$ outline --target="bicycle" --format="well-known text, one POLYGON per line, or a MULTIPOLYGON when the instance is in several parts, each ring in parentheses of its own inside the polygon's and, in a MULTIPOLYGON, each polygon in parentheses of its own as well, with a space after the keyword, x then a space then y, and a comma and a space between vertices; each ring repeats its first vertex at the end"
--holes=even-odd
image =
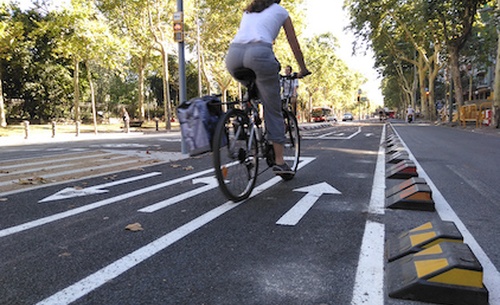
MULTIPOLYGON (((225 103, 229 109, 220 119, 214 133, 213 146, 213 161, 215 172, 219 187, 225 196, 232 201, 237 202, 248 198, 255 187, 257 176, 273 166, 275 161, 273 146, 266 138, 266 131, 259 113, 259 103, 258 94, 255 82, 255 73, 249 69, 240 69, 235 75, 237 79, 241 79, 248 83, 248 88, 247 98, 239 101, 225 103), (268 167, 259 173, 259 159, 265 159, 268 167)), ((282 99, 282 110, 285 123, 286 138, 284 158, 294 172, 298 169, 300 155, 300 141, 298 124, 295 116, 291 111, 288 99, 282 99)), ((293 173, 286 175, 280 175, 283 180, 290 180, 294 177, 293 173)))

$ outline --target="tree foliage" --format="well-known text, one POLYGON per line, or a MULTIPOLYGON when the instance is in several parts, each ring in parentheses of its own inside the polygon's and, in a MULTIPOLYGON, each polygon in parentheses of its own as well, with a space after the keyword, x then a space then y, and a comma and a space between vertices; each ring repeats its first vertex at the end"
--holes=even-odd
MULTIPOLYGON (((377 56, 377 66, 385 71, 384 74, 387 79, 396 80, 398 76, 402 81, 397 81, 399 90, 408 93, 411 75, 408 71, 408 67, 401 66, 401 60, 414 66, 419 82, 419 91, 420 101, 419 105, 426 117, 434 119, 436 112, 435 84, 443 70, 451 70, 455 87, 455 98, 460 106, 463 102, 463 97, 460 67, 466 60, 484 63, 491 53, 491 41, 496 41, 496 35, 487 27, 481 27, 481 23, 476 23, 476 34, 472 36, 474 23, 478 20, 477 10, 489 1, 483 0, 421 0, 415 1, 393 0, 376 1, 362 0, 346 0, 345 5, 350 8, 351 18, 351 28, 363 42, 373 47, 377 56), (474 49, 475 55, 465 51, 474 49)), ((402 107, 408 103, 407 96, 402 94, 398 106, 402 107)), ((388 94, 389 88, 394 89, 392 83, 386 81, 384 93, 388 94)), ((413 98, 417 97, 417 86, 411 86, 413 98)), ((390 94, 390 98, 393 103, 397 94, 390 94)))
MULTIPOLYGON (((21 10, 17 4, 0 4, 0 125, 4 126, 9 121, 29 119, 44 122, 51 120, 89 120, 97 122, 96 113, 102 113, 106 116, 119 116, 120 107, 125 106, 134 117, 144 118, 146 105, 154 104, 155 115, 159 115, 157 106, 169 107, 178 104, 178 84, 177 45, 172 38, 172 25, 173 13, 177 10, 175 1, 145 0, 72 0, 71 5, 54 8, 54 0, 34 0, 34 5, 29 10, 21 10)), ((188 52, 187 73, 188 99, 198 95, 198 74, 202 75, 202 94, 221 93, 236 97, 239 91, 238 86, 225 69, 224 58, 228 47, 237 30, 246 1, 228 0, 184 0, 185 40, 188 52)), ((336 54, 339 42, 329 33, 307 38, 302 35, 304 27, 304 0, 295 0, 282 3, 290 12, 309 67, 315 75, 300 81, 302 106, 305 116, 312 106, 329 105, 339 110, 351 110, 355 105, 355 93, 365 80, 362 76, 351 71, 336 54)), ((296 64, 283 31, 275 43, 275 51, 282 66, 296 64)), ((171 109, 165 112, 165 119, 170 122, 171 109)))

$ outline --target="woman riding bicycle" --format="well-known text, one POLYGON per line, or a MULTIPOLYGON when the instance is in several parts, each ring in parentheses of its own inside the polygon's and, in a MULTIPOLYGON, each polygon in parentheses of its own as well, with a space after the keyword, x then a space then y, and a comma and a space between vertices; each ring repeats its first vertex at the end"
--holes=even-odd
MULTIPOLYGON (((311 74, 306 67, 301 49, 297 39, 292 21, 287 10, 279 5, 280 0, 253 0, 247 7, 244 12, 239 29, 230 46, 226 58, 226 65, 229 72, 235 78, 235 71, 242 68, 252 69, 256 76, 255 82, 264 108, 264 118, 266 125, 268 140, 273 143, 273 147, 275 154, 275 165, 272 171, 278 175, 293 175, 294 173, 283 158, 285 137, 285 128, 282 111, 280 91, 280 82, 279 77, 280 65, 275 56, 272 47, 274 41, 283 27, 294 56, 300 68, 298 78, 311 74)), ((244 85, 243 80, 239 79, 244 85)))

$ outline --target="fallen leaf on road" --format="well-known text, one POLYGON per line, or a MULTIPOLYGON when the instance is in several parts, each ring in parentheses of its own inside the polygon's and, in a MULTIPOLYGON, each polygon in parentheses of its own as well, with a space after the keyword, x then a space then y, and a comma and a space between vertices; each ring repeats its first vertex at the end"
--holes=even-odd
POLYGON ((4 202, 8 201, 8 198, 0 198, 0 202, 4 202))
POLYGON ((141 224, 139 223, 135 223, 127 225, 125 229, 133 232, 140 231, 144 230, 143 229, 141 224))
POLYGON ((188 166, 184 167, 185 172, 186 171, 189 171, 194 170, 194 167, 192 166, 188 166))
POLYGON ((179 164, 171 164, 170 166, 173 168, 178 168, 182 166, 179 164))
POLYGON ((50 182, 50 181, 42 177, 35 177, 33 178, 23 179, 19 179, 17 182, 17 184, 24 185, 32 185, 45 184, 50 182))

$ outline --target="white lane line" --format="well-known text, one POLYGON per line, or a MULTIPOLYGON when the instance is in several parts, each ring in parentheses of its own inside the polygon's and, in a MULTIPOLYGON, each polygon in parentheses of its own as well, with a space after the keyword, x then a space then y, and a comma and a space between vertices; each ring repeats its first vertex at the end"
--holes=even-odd
POLYGON ((217 187, 218 187, 218 183, 215 177, 206 177, 204 178, 193 179, 193 184, 204 183, 207 185, 201 187, 173 197, 143 208, 138 210, 138 212, 151 213, 155 212, 159 210, 198 195, 208 191, 217 187))
POLYGON ((360 133, 362 128, 358 126, 358 130, 354 133, 353 133, 346 137, 330 137, 327 135, 333 134, 338 132, 335 132, 324 134, 317 136, 304 136, 300 138, 305 139, 317 139, 336 140, 349 140, 351 139, 360 133))
MULTIPOLYGON (((384 305, 384 256, 385 228, 384 224, 367 220, 363 237, 355 280, 351 305, 359 305, 363 304, 370 305, 384 305)), ((385 150, 382 143, 385 141, 386 129, 384 124, 381 136, 371 195, 368 210, 369 214, 379 215, 384 214, 385 200, 385 150)))
POLYGON ((500 304, 500 274, 498 270, 470 232, 443 196, 411 152, 408 147, 404 142, 395 129, 393 129, 408 153, 411 160, 414 162, 418 169, 419 176, 425 179, 432 191, 432 195, 435 205, 436 210, 443 221, 450 221, 454 222, 464 238, 464 243, 468 244, 471 249, 483 267, 483 284, 487 287, 489 294, 489 304, 496 305, 500 304))
POLYGON ((196 173, 176 179, 141 189, 103 200, 77 208, 42 218, 6 229, 0 230, 0 238, 34 228, 69 217, 85 212, 129 198, 153 191, 191 179, 207 174, 213 171, 213 169, 209 169, 201 172, 196 173))
MULTIPOLYGON (((219 207, 215 208, 178 228, 143 247, 127 255, 74 284, 41 301, 36 305, 62 305, 69 304, 82 297, 139 264, 205 225, 209 223, 227 212, 239 206, 248 200, 237 203, 230 201, 225 203, 219 207)), ((273 178, 255 188, 249 199, 259 194, 283 180, 279 177, 273 177, 273 178)), ((300 168, 311 162, 315 158, 307 158, 307 161, 299 163, 300 168)))
POLYGON ((386 164, 385 157, 385 148, 384 144, 386 136, 386 128, 384 124, 381 136, 375 171, 369 207, 369 213, 383 215, 385 212, 385 190, 386 186, 385 179, 385 170, 386 164))
POLYGON ((383 258, 384 246, 384 236, 385 228, 384 224, 367 221, 363 237, 356 276, 351 305, 384 305, 384 262, 383 258))

